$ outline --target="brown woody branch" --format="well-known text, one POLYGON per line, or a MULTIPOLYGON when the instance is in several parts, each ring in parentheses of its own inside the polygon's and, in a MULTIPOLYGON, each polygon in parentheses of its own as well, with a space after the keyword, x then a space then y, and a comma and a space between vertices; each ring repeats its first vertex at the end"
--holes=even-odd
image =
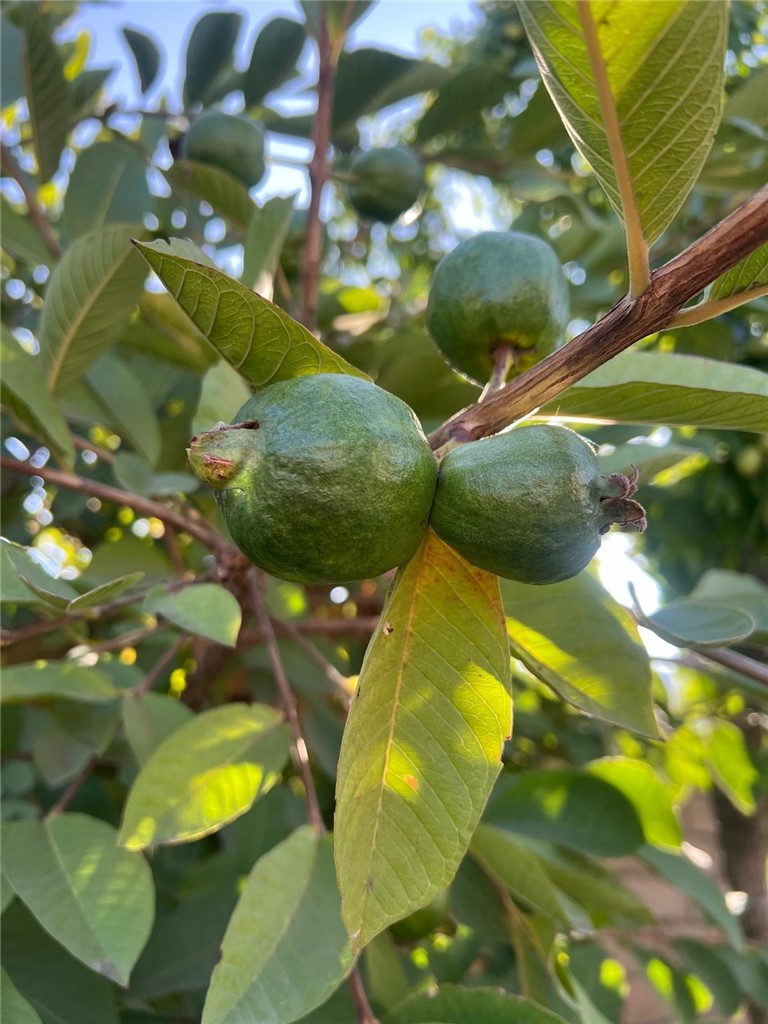
POLYGON ((153 517, 191 535, 205 546, 218 553, 229 553, 234 549, 215 530, 200 522, 196 522, 158 502, 75 474, 49 467, 38 468, 28 463, 0 455, 0 468, 26 476, 38 476, 48 483, 62 487, 73 492, 85 494, 112 503, 129 507, 143 515, 153 517))
POLYGON ((493 434, 551 401, 572 385, 637 341, 667 326, 686 302, 768 240, 768 186, 764 186, 748 200, 681 253, 652 274, 649 288, 635 299, 626 295, 601 319, 572 341, 513 381, 495 395, 456 414, 429 436, 434 450, 447 444, 468 442, 493 434))

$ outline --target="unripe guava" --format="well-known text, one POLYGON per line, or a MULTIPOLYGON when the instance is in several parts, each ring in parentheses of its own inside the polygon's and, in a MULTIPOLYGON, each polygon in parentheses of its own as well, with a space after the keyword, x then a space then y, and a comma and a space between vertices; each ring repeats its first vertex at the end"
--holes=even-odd
POLYGON ((556 254, 546 242, 533 236, 517 232, 488 231, 478 234, 464 241, 442 259, 435 270, 429 292, 426 321, 429 332, 451 366, 469 379, 482 385, 490 378, 494 363, 494 352, 501 345, 511 346, 516 358, 515 373, 522 372, 551 353, 565 341, 564 334, 569 317, 569 299, 568 286, 556 254))
POLYGON ((416 202, 425 186, 423 167, 417 156, 406 146, 375 148, 358 154, 353 160, 349 169, 351 180, 348 189, 349 200, 356 211, 363 217, 387 223, 395 220, 416 202))
POLYGON ((185 159, 215 166, 228 172, 249 188, 258 183, 265 174, 264 147, 264 132, 262 126, 246 117, 233 115, 218 111, 208 111, 192 123, 183 140, 181 151, 185 159))
POLYGON ((233 540, 252 562, 276 577, 303 582, 336 583, 374 577, 404 562, 414 553, 426 528, 436 483, 437 464, 415 415, 405 403, 364 379, 338 374, 318 374, 277 382, 251 398, 239 411, 233 424, 202 433, 190 441, 189 458, 194 472, 211 487, 233 540))
POLYGON ((646 524, 643 507, 634 501, 637 473, 602 475, 591 443, 564 426, 530 425, 456 448, 442 459, 431 520, 434 531, 472 564, 510 579, 533 584, 553 583, 573 577, 586 566, 598 550, 602 536, 613 523, 643 531, 646 524))

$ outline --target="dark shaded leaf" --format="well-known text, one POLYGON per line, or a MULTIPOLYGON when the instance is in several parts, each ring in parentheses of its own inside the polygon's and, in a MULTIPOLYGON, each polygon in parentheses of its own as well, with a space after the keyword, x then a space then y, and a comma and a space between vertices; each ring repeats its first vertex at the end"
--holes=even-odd
POLYGON ((146 177, 146 165, 139 148, 122 141, 97 143, 81 151, 71 175, 64 202, 61 224, 64 232, 70 239, 109 223, 141 223, 143 216, 151 206, 150 195, 146 177))
POLYGON ((72 103, 70 88, 65 78, 61 56, 50 34, 50 23, 40 16, 35 5, 23 5, 25 90, 40 182, 47 182, 55 173, 71 127, 72 103))
POLYGON ((306 39, 305 26, 291 19, 281 17, 277 17, 266 24, 260 31, 254 43, 249 66, 243 75, 242 84, 246 107, 254 106, 262 102, 267 94, 281 85, 293 74, 306 39))
POLYGON ((220 72, 224 70, 231 61, 235 44, 240 30, 242 16, 239 12, 211 11, 202 15, 195 24, 187 46, 186 57, 186 71, 183 90, 184 106, 188 107, 206 101, 208 93, 220 72))
POLYGON ((138 73, 142 93, 146 93, 150 89, 158 74, 160 65, 160 51, 154 40, 147 35, 127 26, 121 30, 126 41, 132 52, 138 73))

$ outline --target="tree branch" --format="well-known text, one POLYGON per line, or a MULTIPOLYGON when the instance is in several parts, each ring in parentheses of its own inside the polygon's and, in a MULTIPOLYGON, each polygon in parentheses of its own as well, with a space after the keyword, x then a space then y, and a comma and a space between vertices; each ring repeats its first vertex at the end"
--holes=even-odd
POLYGON ((318 100, 313 129, 314 152, 309 167, 309 173, 311 194, 302 264, 302 322, 312 332, 316 326, 319 277, 322 254, 322 235, 323 227, 320 217, 320 204, 322 190, 330 175, 328 152, 330 141, 335 79, 334 49, 329 34, 324 0, 320 0, 319 19, 320 23, 318 43, 319 65, 317 90, 318 100))
POLYGON ((93 770, 98 761, 98 757, 95 754, 88 759, 59 799, 51 808, 46 816, 46 820, 50 820, 53 817, 65 811, 73 799, 93 770))
POLYGON ((17 182, 23 194, 30 219, 35 226, 51 256, 56 260, 62 255, 62 248, 53 233, 47 218, 41 209, 34 193, 30 188, 8 147, 0 142, 0 164, 3 171, 17 182))
POLYGON ((183 635, 162 653, 153 666, 147 673, 142 681, 133 691, 135 697, 142 697, 148 693, 166 669, 189 641, 188 635, 183 635))
POLYGON ((429 436, 434 450, 450 441, 468 442, 493 434, 554 399, 572 385, 637 341, 667 326, 684 303, 768 240, 768 189, 766 185, 732 213, 676 257, 652 274, 649 289, 636 298, 626 295, 601 319, 566 345, 513 381, 495 395, 456 414, 429 436))
POLYGON ((309 823, 321 836, 326 831, 309 763, 306 743, 302 733, 295 696, 285 673, 273 625, 267 610, 263 592, 261 572, 254 569, 250 577, 252 607, 263 636, 272 670, 292 737, 292 754, 295 766, 302 780, 305 790, 309 823))
POLYGON ((352 994, 357 1016, 358 1024, 379 1024, 378 1020, 375 1016, 370 1006, 359 969, 355 966, 349 976, 348 981, 352 994))
POLYGON ((136 495, 130 492, 64 471, 48 467, 38 468, 28 463, 0 455, 0 468, 27 476, 38 476, 47 482, 77 493, 87 494, 105 501, 129 507, 143 515, 154 517, 193 536, 205 546, 218 553, 229 553, 233 550, 231 545, 212 528, 202 523, 193 522, 185 516, 156 501, 136 495))

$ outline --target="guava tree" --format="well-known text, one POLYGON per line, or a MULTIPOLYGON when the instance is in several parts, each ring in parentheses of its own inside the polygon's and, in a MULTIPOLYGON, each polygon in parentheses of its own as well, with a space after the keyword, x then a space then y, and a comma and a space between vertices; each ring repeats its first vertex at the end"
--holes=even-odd
POLYGON ((6 3, 2 15, 3 674, 3 1014, 14 1021, 66 1024, 290 1024, 618 1022, 627 993, 626 965, 638 963, 675 1020, 767 1018, 768 915, 761 827, 768 620, 768 348, 768 119, 764 5, 682 1, 487 3, 477 30, 460 39, 428 35, 423 59, 348 42, 369 2, 304 3, 253 31, 247 10, 203 10, 186 44, 182 94, 161 88, 162 47, 151 26, 122 33, 144 101, 124 110, 110 96, 111 68, 91 65, 88 38, 68 31, 75 4, 6 3), (666 934, 610 862, 632 856, 700 907, 708 938, 666 934), (683 851, 679 809, 700 790, 714 794, 735 904, 683 851), (590 561, 603 536, 603 568, 629 546, 659 580, 662 607, 616 602, 590 561), (266 192, 264 172, 288 137, 306 157, 310 205, 266 192), (606 530, 646 524, 622 547, 606 530), (297 76, 300 56, 311 53, 312 87, 297 76))

